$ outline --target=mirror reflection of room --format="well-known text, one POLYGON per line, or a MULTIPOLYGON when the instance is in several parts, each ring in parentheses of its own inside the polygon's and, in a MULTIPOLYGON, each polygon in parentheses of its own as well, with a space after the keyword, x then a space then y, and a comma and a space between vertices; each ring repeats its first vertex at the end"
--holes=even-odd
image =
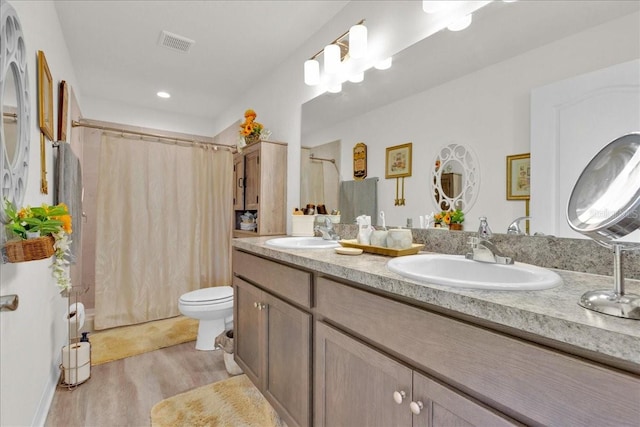
POLYGON ((18 117, 17 112, 18 110, 16 94, 16 86, 17 82, 14 77, 13 67, 11 67, 4 82, 4 86, 2 104, 2 116, 3 124, 2 129, 3 133, 4 145, 9 164, 15 162, 15 155, 17 150, 18 140, 18 136, 17 132, 18 128, 18 117))
POLYGON ((338 205, 339 194, 340 176, 339 171, 341 142, 339 140, 312 147, 301 147, 301 171, 300 202, 303 207, 309 204, 317 206, 323 205, 329 215, 334 211, 340 209, 338 205))

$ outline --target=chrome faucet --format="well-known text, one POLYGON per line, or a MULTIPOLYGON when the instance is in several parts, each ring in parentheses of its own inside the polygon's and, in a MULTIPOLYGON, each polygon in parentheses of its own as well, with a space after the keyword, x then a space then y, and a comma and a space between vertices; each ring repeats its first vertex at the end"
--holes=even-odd
POLYGON ((486 217, 480 217, 480 224, 477 237, 469 237, 468 242, 472 251, 466 254, 464 258, 480 262, 503 264, 513 264, 514 262, 512 258, 504 255, 497 249, 493 243, 488 240, 492 235, 491 229, 489 227, 486 217))
POLYGON ((520 224, 521 222, 525 220, 529 220, 531 218, 528 216, 522 216, 524 217, 519 217, 514 220, 508 227, 507 232, 507 234, 523 235, 527 235, 526 231, 522 230, 520 224))
POLYGON ((318 224, 318 222, 323 220, 317 217, 316 222, 314 229, 314 233, 321 233, 322 239, 327 240, 339 240, 340 238, 334 230, 333 223, 330 218, 325 216, 324 219, 324 225, 318 224))

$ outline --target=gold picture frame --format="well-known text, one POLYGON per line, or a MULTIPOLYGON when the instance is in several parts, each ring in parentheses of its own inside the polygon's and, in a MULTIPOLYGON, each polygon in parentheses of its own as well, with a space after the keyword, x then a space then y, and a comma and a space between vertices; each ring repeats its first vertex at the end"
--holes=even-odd
POLYGON ((38 51, 37 61, 38 63, 38 103, 39 125, 41 131, 45 136, 51 140, 53 140, 54 136, 53 124, 54 120, 53 113, 53 79, 47 63, 45 55, 43 51, 38 51))
POLYGON ((412 173, 412 143, 408 143, 399 145, 386 148, 385 174, 385 178, 389 179, 390 178, 409 177, 412 173))
POLYGON ((525 154, 512 155, 506 157, 507 169, 506 181, 507 193, 507 200, 530 200, 530 153, 523 153, 525 154))

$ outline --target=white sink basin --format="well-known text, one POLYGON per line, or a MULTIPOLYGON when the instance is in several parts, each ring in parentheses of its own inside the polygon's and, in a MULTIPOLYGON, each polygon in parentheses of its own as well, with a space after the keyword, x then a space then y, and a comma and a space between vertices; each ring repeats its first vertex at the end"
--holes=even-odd
POLYGON ((517 262, 512 265, 505 265, 486 263, 469 260, 460 255, 426 254, 420 254, 395 258, 387 262, 387 268, 391 271, 408 278, 430 284, 434 284, 460 288, 492 290, 539 290, 553 288, 563 283, 559 275, 547 269, 527 264, 517 262))
POLYGON ((337 241, 331 240, 325 240, 320 237, 284 237, 280 238, 274 238, 265 242, 266 245, 283 249, 323 249, 340 247, 341 246, 337 241))

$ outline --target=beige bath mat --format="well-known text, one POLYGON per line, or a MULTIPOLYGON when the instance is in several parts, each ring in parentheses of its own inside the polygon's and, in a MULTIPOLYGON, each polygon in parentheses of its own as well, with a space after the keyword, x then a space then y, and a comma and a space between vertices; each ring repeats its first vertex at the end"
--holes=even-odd
POLYGON ((202 427, 206 426, 243 427, 255 426, 260 427, 280 427, 284 425, 275 411, 258 390, 245 375, 239 375, 228 379, 194 389, 159 402, 151 409, 151 427, 202 427))
POLYGON ((120 327, 90 334, 91 350, 91 364, 95 366, 104 363, 187 342, 196 340, 199 320, 181 316, 149 322, 143 324, 120 327))

